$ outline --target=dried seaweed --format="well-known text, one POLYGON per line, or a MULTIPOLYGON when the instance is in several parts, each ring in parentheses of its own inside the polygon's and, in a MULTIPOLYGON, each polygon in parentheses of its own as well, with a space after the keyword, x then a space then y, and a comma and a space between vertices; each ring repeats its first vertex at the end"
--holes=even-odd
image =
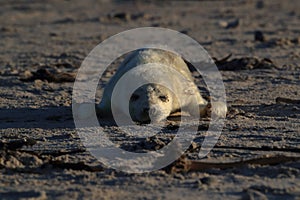
POLYGON ((103 167, 101 166, 92 166, 88 165, 83 162, 71 163, 69 162, 59 161, 55 160, 57 161, 51 161, 42 165, 41 168, 46 168, 50 166, 53 168, 65 169, 70 170, 74 170, 94 172, 103 171, 103 167))
POLYGON ((275 103, 279 103, 294 104, 300 104, 300 99, 291 99, 289 98, 277 97, 275 101, 277 102, 275 103))
POLYGON ((37 141, 33 139, 29 138, 21 138, 23 139, 13 140, 8 142, 0 141, 0 149, 3 150, 16 150, 22 148, 24 146, 31 146, 35 144, 36 144, 37 141))
POLYGON ((243 70, 262 69, 267 69, 278 68, 273 62, 273 61, 267 58, 259 59, 261 58, 253 57, 247 57, 237 58, 230 60, 228 59, 233 55, 231 54, 230 54, 224 58, 221 59, 213 58, 219 70, 230 71, 243 70))
POLYGON ((74 82, 76 74, 72 72, 59 72, 56 70, 52 68, 41 68, 34 72, 29 72, 25 73, 24 78, 23 76, 20 80, 25 82, 29 82, 34 81, 39 79, 40 80, 45 81, 58 83, 69 82, 74 82))
POLYGON ((180 159, 176 161, 172 164, 165 168, 165 170, 169 173, 185 172, 194 171, 198 171, 216 168, 221 169, 240 167, 247 165, 272 165, 281 164, 287 162, 297 161, 300 160, 300 156, 288 156, 277 154, 269 155, 271 154, 265 154, 267 155, 263 155, 251 158, 241 159, 236 161, 226 162, 213 162, 201 161, 186 159, 185 157, 181 157, 180 159))

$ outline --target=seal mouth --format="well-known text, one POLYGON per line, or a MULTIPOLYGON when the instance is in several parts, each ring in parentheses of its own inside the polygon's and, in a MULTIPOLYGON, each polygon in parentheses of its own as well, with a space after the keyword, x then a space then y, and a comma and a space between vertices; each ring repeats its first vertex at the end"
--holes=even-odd
POLYGON ((135 121, 137 125, 151 124, 151 120, 146 120, 148 121, 135 121))
POLYGON ((144 124, 150 124, 151 122, 150 115, 149 117, 149 112, 142 111, 137 114, 136 112, 132 111, 131 110, 130 115, 131 117, 134 122, 144 124))
POLYGON ((156 109, 157 108, 144 108, 143 110, 138 113, 139 114, 132 112, 131 114, 130 112, 133 121, 143 124, 147 124, 160 122, 163 117, 161 111, 156 109))
POLYGON ((149 112, 142 112, 140 115, 139 121, 138 119, 137 121, 143 124, 150 124, 151 123, 151 119, 149 115, 149 112))

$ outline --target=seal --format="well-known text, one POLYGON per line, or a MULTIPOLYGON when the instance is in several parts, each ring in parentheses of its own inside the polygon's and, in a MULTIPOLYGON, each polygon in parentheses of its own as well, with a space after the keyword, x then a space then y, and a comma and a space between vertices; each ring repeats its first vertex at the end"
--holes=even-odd
POLYGON ((202 116, 206 115, 208 103, 205 99, 203 99, 195 83, 187 65, 183 59, 177 54, 173 52, 159 49, 144 48, 136 50, 124 59, 114 76, 109 81, 104 90, 101 102, 96 107, 97 115, 104 117, 112 116, 112 112, 111 107, 116 108, 118 113, 126 113, 126 108, 128 114, 128 104, 124 103, 124 99, 129 99, 129 112, 130 116, 134 121, 143 123, 156 122, 162 121, 172 114, 181 110, 183 105, 190 114, 196 114, 202 116), (125 92, 131 83, 122 84, 118 86, 119 91, 116 95, 112 105, 112 93, 118 81, 129 71, 132 71, 129 78, 132 80, 142 79, 149 83, 142 86, 135 90, 129 98, 125 92), (195 112, 195 107, 190 105, 199 105, 199 111, 195 112), (173 88, 169 88, 159 83, 167 83, 173 88))

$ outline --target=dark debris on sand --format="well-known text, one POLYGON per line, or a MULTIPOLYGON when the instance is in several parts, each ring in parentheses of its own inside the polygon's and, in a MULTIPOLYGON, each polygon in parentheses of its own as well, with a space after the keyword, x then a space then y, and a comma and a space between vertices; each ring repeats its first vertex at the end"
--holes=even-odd
POLYGON ((230 54, 224 58, 221 59, 213 58, 219 70, 230 71, 243 70, 262 69, 271 69, 275 68, 275 69, 279 68, 273 63, 273 61, 267 58, 262 58, 262 59, 255 57, 248 57, 236 58, 229 60, 229 59, 232 55, 230 54))
POLYGON ((40 80, 45 81, 58 83, 69 82, 73 82, 75 81, 76 73, 72 72, 61 72, 59 71, 54 67, 65 66, 69 67, 70 64, 57 64, 53 67, 54 66, 43 66, 33 72, 27 71, 24 73, 22 78, 19 79, 22 81, 27 82, 31 82, 36 80, 40 80))

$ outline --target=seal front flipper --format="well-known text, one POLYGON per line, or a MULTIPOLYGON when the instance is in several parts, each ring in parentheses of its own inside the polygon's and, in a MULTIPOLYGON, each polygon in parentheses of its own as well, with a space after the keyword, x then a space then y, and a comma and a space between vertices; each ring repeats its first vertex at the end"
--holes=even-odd
POLYGON ((226 117, 227 111, 227 107, 226 103, 219 101, 217 101, 213 103, 213 107, 211 103, 208 103, 203 110, 202 114, 200 111, 201 118, 202 117, 211 117, 213 113, 215 117, 220 118, 226 117))
POLYGON ((111 104, 107 101, 105 99, 101 99, 103 100, 99 103, 101 104, 96 104, 95 110, 96 108, 96 113, 97 117, 102 118, 108 118, 112 117, 111 104))

